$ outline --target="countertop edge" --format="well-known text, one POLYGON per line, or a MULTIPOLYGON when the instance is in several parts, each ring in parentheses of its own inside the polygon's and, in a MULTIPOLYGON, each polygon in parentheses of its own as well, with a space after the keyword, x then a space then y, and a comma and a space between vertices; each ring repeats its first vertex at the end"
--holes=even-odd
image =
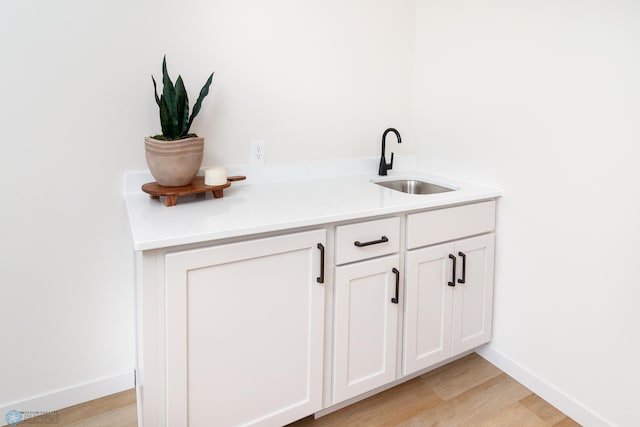
MULTIPOLYGON (((343 193, 340 185, 331 186, 333 193, 326 195, 314 209, 303 210, 301 214, 278 215, 281 205, 297 206, 291 195, 283 194, 281 200, 269 200, 259 206, 263 208, 274 206, 272 214, 256 219, 252 217, 245 221, 239 221, 228 227, 208 227, 204 215, 212 215, 217 221, 219 213, 210 214, 204 206, 214 206, 199 202, 181 208, 164 206, 157 200, 151 205, 146 194, 129 190, 124 193, 134 251, 148 251, 227 239, 234 239, 269 233, 328 225, 336 223, 445 207, 500 198, 504 192, 500 189, 476 184, 417 170, 396 172, 387 177, 363 175, 348 178, 356 189, 367 193, 362 203, 355 202, 344 208, 331 206, 323 211, 323 204, 330 204, 336 196, 350 201, 349 185, 343 193), (443 195, 406 195, 369 183, 383 179, 391 179, 409 176, 416 177, 458 189, 443 195), (196 226, 182 226, 180 221, 192 216, 202 222, 196 226), (393 202, 386 205, 377 199, 388 196, 393 202), (170 212, 175 212, 175 216, 167 217, 170 212), (168 227, 172 230, 164 231, 168 227)), ((245 189, 247 198, 254 200, 263 191, 268 191, 269 183, 251 183, 245 189)), ((311 186, 321 187, 327 179, 310 179, 305 181, 291 181, 291 184, 307 183, 311 186)), ((234 212, 224 214, 235 216, 235 208, 232 197, 224 197, 225 203, 230 203, 229 210, 234 212)), ((237 211, 248 216, 246 209, 237 211)))

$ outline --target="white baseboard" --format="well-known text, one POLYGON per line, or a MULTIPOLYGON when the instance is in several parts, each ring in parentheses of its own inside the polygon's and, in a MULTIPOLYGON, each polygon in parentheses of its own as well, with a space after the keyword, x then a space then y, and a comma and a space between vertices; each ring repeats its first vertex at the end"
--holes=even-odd
POLYGON ((509 375, 539 396, 583 426, 594 427, 613 427, 614 424, 594 412, 553 385, 525 367, 504 354, 494 349, 490 345, 486 345, 475 350, 478 354, 509 375))
MULTIPOLYGON (((17 411, 23 413, 26 419, 42 414, 60 410, 75 405, 133 388, 134 386, 134 372, 130 371, 122 374, 59 390, 29 398, 25 400, 7 403, 2 403, 0 407, 0 426, 4 426, 8 425, 6 418, 7 413, 11 411, 17 411)), ((55 414, 50 415, 55 419, 55 414)))

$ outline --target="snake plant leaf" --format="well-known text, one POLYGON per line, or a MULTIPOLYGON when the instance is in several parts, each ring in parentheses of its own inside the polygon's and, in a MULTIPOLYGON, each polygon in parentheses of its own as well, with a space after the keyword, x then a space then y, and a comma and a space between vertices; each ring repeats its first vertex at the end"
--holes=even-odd
POLYGON ((187 130, 189 114, 189 104, 188 97, 183 81, 180 75, 177 80, 175 85, 176 93, 176 101, 177 111, 178 125, 177 127, 178 137, 183 137, 187 134, 187 130))
POLYGON ((214 73, 212 73, 201 90, 198 98, 193 108, 193 110, 187 126, 187 133, 194 119, 200 111, 203 99, 207 96, 209 92, 209 88, 211 84, 214 73))
POLYGON ((156 82, 152 74, 152 79, 154 87, 154 89, 155 99, 158 106, 160 106, 160 98, 158 97, 157 86, 156 82))
POLYGON ((170 137, 172 140, 176 137, 175 133, 177 133, 178 125, 178 120, 176 100, 176 91, 173 83, 170 78, 168 74, 166 63, 166 55, 163 61, 163 93, 165 100, 166 106, 168 109, 169 114, 169 118, 171 122, 171 129, 174 131, 170 137))
POLYGON ((163 135, 171 140, 173 137, 174 131, 172 127, 172 121, 170 117, 169 109, 168 109, 164 95, 161 95, 159 106, 160 112, 160 116, 162 132, 163 135))
POLYGON ((189 102, 188 97, 182 77, 179 75, 174 86, 168 74, 165 55, 162 65, 163 79, 162 78, 163 88, 160 98, 158 96, 157 83, 152 74, 155 99, 159 108, 163 139, 172 140, 180 139, 186 137, 193 121, 201 109, 202 101, 208 94, 214 73, 210 75, 207 81, 201 90, 198 99, 189 118, 189 102))

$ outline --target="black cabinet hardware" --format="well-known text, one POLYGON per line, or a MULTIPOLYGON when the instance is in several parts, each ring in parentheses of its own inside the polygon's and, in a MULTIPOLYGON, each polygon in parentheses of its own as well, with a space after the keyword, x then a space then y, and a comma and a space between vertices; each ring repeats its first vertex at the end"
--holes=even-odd
POLYGON ((456 263, 457 259, 453 254, 449 254, 449 258, 452 259, 452 281, 450 281, 448 282, 448 286, 452 286, 453 287, 455 286, 456 270, 456 263))
POLYGON ((461 284, 465 284, 466 272, 466 254, 460 251, 458 254, 461 258, 462 256, 462 278, 457 280, 457 282, 461 284))
POLYGON ((325 270, 325 248, 321 243, 317 243, 317 248, 321 251, 320 254, 320 275, 317 279, 317 283, 323 284, 324 282, 325 270))
POLYGON ((356 241, 355 240, 354 245, 358 247, 363 247, 372 245, 377 244, 388 242, 389 240, 386 236, 382 236, 381 239, 362 243, 360 241, 356 241))
POLYGON ((395 297, 391 299, 391 303, 398 304, 399 298, 399 285, 400 279, 399 281, 400 274, 399 270, 397 268, 393 268, 392 271, 396 276, 395 287, 395 297))

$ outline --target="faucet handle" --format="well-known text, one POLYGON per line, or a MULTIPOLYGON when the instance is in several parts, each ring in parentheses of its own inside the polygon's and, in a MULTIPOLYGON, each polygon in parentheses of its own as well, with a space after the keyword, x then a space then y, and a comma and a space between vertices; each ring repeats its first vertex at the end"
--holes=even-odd
POLYGON ((385 170, 393 169, 393 150, 391 153, 391 163, 388 163, 384 166, 386 166, 385 170))
POLYGON ((391 156, 391 163, 387 163, 385 156, 381 157, 379 165, 379 169, 378 174, 381 176, 386 176, 388 170, 392 169, 393 165, 394 154, 392 151, 391 156))

